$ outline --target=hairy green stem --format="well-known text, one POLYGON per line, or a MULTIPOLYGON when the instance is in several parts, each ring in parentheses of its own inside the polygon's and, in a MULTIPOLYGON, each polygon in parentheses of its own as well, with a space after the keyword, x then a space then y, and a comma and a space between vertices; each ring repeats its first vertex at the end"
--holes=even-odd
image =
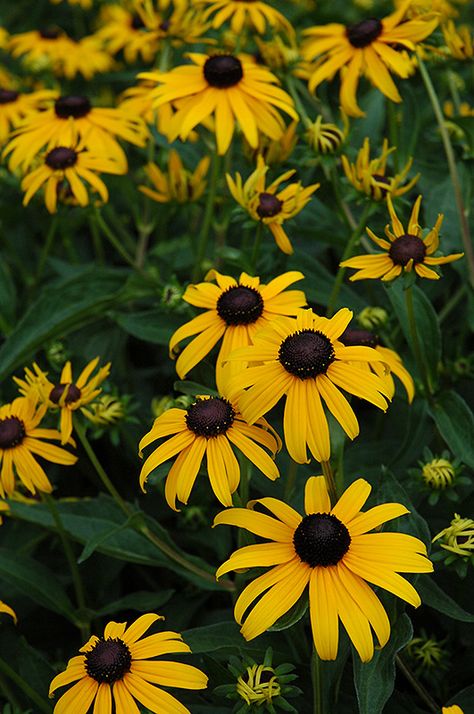
POLYGON ((201 231, 199 237, 194 267, 192 277, 194 283, 200 278, 202 267, 202 263, 205 256, 207 247, 212 220, 214 215, 217 186, 219 176, 220 158, 217 152, 217 146, 212 155, 211 173, 208 188, 207 198, 201 231))
POLYGON ((435 701, 421 683, 415 676, 401 658, 398 654, 395 659, 397 665, 400 671, 405 677, 415 691, 416 691, 420 698, 434 714, 439 714, 440 708, 435 701))
POLYGON ((413 346, 413 352, 417 365, 419 374, 422 381, 427 399, 431 402, 432 400, 433 390, 429 373, 426 362, 422 353, 418 334, 413 301, 413 293, 411 285, 405 291, 405 299, 408 323, 413 346))
POLYGON ((0 672, 4 674, 9 679, 38 707, 38 710, 47 714, 51 714, 52 710, 52 706, 35 691, 11 666, 0 657, 0 672))

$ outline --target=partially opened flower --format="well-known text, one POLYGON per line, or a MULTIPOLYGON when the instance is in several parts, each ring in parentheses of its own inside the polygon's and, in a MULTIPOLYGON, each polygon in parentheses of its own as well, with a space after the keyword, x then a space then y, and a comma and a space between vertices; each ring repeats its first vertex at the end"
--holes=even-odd
POLYGON ((152 199, 160 203, 165 203, 175 201, 179 203, 186 203, 198 200, 204 192, 206 187, 205 177, 209 169, 210 157, 206 156, 200 160, 194 172, 185 168, 177 151, 173 149, 169 151, 168 162, 168 172, 163 172, 155 163, 149 163, 145 168, 145 172, 155 189, 140 184, 139 190, 152 199))
POLYGON ((308 479, 305 490, 305 517, 283 502, 273 498, 263 498, 252 502, 245 508, 231 508, 217 515, 213 525, 225 524, 237 526, 266 539, 266 543, 241 547, 218 569, 216 576, 220 577, 229 571, 258 567, 274 566, 245 587, 235 605, 234 615, 246 640, 251 640, 269 628, 297 602, 308 586, 309 605, 314 643, 319 656, 326 661, 337 658, 340 620, 363 662, 371 660, 374 650, 372 629, 382 648, 390 637, 390 623, 382 603, 368 583, 389 591, 415 607, 420 605, 420 597, 412 585, 398 574, 431 572, 434 568, 426 556, 426 548, 422 541, 410 535, 396 532, 368 532, 390 520, 409 512, 403 505, 396 503, 381 504, 361 512, 372 488, 364 479, 355 480, 332 508, 324 478, 320 476, 308 479), (262 506, 270 515, 255 509, 262 506))
POLYGON ((444 549, 456 555, 470 557, 474 556, 474 519, 461 517, 459 514, 455 514, 449 526, 441 531, 434 537, 432 542, 440 541, 439 545, 444 549))
POLYGON ((472 60, 474 57, 474 39, 472 29, 469 25, 461 25, 457 27, 451 20, 441 27, 442 29, 445 41, 449 52, 451 56, 458 60, 472 60))
POLYGON ((97 74, 107 72, 112 70, 114 66, 114 62, 110 54, 104 49, 101 41, 96 36, 91 35, 72 42, 56 71, 58 75, 70 80, 80 75, 86 80, 90 80, 97 74))
POLYGON ((204 4, 210 5, 205 14, 206 17, 212 17, 212 28, 220 28, 227 20, 230 20, 230 29, 236 34, 241 34, 245 27, 249 25, 260 34, 264 34, 268 26, 274 30, 284 30, 288 32, 292 32, 292 27, 286 18, 277 10, 266 3, 259 0, 199 0, 204 4))
POLYGON ((406 231, 394 210, 390 195, 387 195, 387 204, 391 220, 391 231, 388 224, 385 229, 385 233, 388 240, 379 238, 367 227, 367 233, 374 243, 385 251, 384 253, 356 256, 342 262, 341 267, 356 268, 357 272, 350 277, 351 281, 366 279, 380 279, 384 281, 390 281, 404 273, 414 271, 421 278, 440 279, 440 274, 434 271, 430 266, 445 264, 460 259, 465 254, 459 253, 443 256, 436 256, 439 244, 439 232, 444 216, 439 214, 434 227, 423 237, 421 227, 418 222, 422 196, 418 196, 412 210, 406 231))
POLYGON ((259 365, 246 367, 229 382, 229 393, 237 395, 238 403, 244 417, 251 423, 268 413, 285 395, 284 428, 286 445, 291 458, 298 463, 308 462, 307 447, 318 462, 328 461, 330 456, 330 434, 323 402, 351 439, 359 434, 359 425, 354 411, 340 389, 368 401, 385 411, 390 390, 386 382, 367 369, 368 363, 383 362, 383 357, 371 347, 363 346, 346 347, 339 339, 353 317, 350 310, 343 308, 330 319, 315 315, 312 310, 298 310, 296 318, 278 318, 256 334, 252 346, 231 353, 230 360, 242 360, 259 365))
POLYGON ((314 122, 308 124, 305 134, 305 138, 307 142, 317 153, 326 154, 332 154, 338 151, 346 139, 347 131, 347 121, 344 131, 336 125, 332 123, 323 122, 323 116, 319 115, 314 122))
POLYGON ((249 214, 256 221, 261 222, 269 228, 279 248, 286 254, 293 254, 293 248, 282 224, 296 215, 305 207, 310 200, 313 193, 319 188, 320 184, 318 183, 303 187, 300 181, 291 183, 279 190, 281 184, 289 179, 295 174, 296 170, 287 171, 269 185, 265 187, 265 179, 268 169, 262 156, 258 155, 257 168, 243 184, 241 175, 237 173, 234 180, 228 173, 226 176, 228 187, 234 198, 249 214))
POLYGON ((137 703, 157 714, 190 714, 189 709, 161 687, 173 687, 196 690, 203 689, 207 687, 207 676, 193 665, 155 658, 172 653, 191 653, 190 647, 183 642, 180 634, 175 632, 162 632, 143 637, 146 631, 161 617, 154 614, 144 614, 127 627, 127 623, 109 622, 105 628, 103 637, 92 636, 86 644, 79 650, 81 654, 70 659, 66 670, 55 677, 50 684, 50 698, 58 688, 74 683, 60 698, 54 708, 54 714, 87 714, 94 703, 94 714, 139 714, 137 703))

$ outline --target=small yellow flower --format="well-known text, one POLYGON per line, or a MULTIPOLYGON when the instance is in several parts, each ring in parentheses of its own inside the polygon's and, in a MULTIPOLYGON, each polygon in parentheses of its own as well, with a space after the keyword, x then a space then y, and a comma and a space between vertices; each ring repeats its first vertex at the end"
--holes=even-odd
POLYGON ((120 399, 111 395, 103 395, 98 397, 96 401, 91 404, 90 409, 84 407, 81 410, 85 417, 92 423, 99 426, 104 426, 116 423, 124 417, 124 406, 120 399))
POLYGON ((440 547, 457 555, 471 557, 474 553, 474 520, 467 518, 462 518, 459 514, 455 514, 453 519, 448 527, 444 529, 432 539, 433 543, 441 539, 440 547))
POLYGON ((453 484, 456 473, 456 471, 452 463, 446 459, 442 458, 436 458, 427 463, 422 466, 422 475, 424 480, 427 485, 434 489, 444 489, 453 484))
POLYGON ((51 98, 55 93, 51 90, 40 90, 27 93, 5 88, 3 85, 0 89, 0 145, 4 143, 12 129, 16 128, 20 122, 28 115, 39 111, 44 107, 45 101, 51 98))
POLYGON ((296 215, 305 207, 314 192, 319 188, 320 184, 313 184, 304 188, 299 181, 288 185, 277 193, 279 186, 293 176, 296 171, 292 170, 287 171, 269 185, 265 187, 265 180, 268 169, 263 158, 259 156, 257 162, 257 167, 243 184, 241 174, 237 173, 234 180, 230 174, 226 174, 227 183, 230 191, 235 200, 244 208, 255 221, 261 222, 269 228, 280 250, 287 254, 293 254, 293 248, 282 224, 296 215))
POLYGON ((454 22, 450 21, 441 27, 442 29, 445 41, 450 54, 456 59, 463 60, 473 59, 474 55, 474 41, 472 31, 470 26, 466 25, 455 26, 454 22))
POLYGON ((446 101, 443 106, 444 114, 449 117, 458 116, 465 117, 474 116, 474 107, 471 107, 468 102, 462 102, 459 106, 459 110, 457 111, 452 101, 446 101))
POLYGON ((313 123, 309 124, 305 133, 305 138, 307 142, 317 153, 330 154, 337 152, 345 140, 347 131, 343 131, 336 125, 332 123, 327 123, 323 122, 323 118, 320 114, 313 123))
POLYGON ((269 166, 276 164, 285 163, 292 154, 297 142, 298 138, 296 130, 299 123, 295 120, 290 123, 279 140, 274 140, 262 134, 259 135, 259 139, 257 147, 253 149, 246 143, 246 156, 250 159, 252 163, 256 163, 259 155, 263 157, 265 164, 269 166))
POLYGON ((280 695, 281 689, 278 679, 273 668, 268 666, 253 664, 255 665, 247 667, 245 674, 238 677, 236 688, 237 692, 244 701, 249 705, 253 705, 260 706, 265 703, 271 703, 272 699, 280 695))
POLYGON ((361 311, 357 316, 357 320, 363 329, 372 330, 382 327, 388 323, 388 314, 385 309, 375 306, 368 306, 361 311))
POLYGON ((169 152, 167 173, 163 172, 156 164, 150 163, 145 167, 145 172, 154 186, 155 190, 143 185, 138 186, 140 191, 159 203, 165 203, 175 201, 179 203, 185 203, 198 200, 204 192, 206 187, 205 177, 208 171, 210 163, 210 157, 206 156, 200 160, 194 172, 185 169, 177 151, 173 149, 169 152))
POLYGON ((255 40, 259 54, 265 64, 274 71, 279 70, 285 70, 292 67, 301 60, 299 48, 294 38, 290 36, 290 44, 286 44, 282 37, 278 35, 269 40, 265 41, 256 35, 255 40))

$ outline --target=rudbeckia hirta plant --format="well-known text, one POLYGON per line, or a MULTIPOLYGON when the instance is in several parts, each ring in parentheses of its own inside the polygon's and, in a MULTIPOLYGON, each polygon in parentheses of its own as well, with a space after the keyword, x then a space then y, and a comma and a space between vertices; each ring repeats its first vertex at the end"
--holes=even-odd
POLYGON ((370 228, 366 229, 369 236, 374 243, 385 252, 375 254, 356 256, 342 262, 340 267, 357 269, 357 272, 350 277, 351 281, 366 279, 380 279, 384 281, 390 281, 398 277, 404 272, 410 272, 414 270, 419 277, 437 280, 441 276, 430 267, 450 263, 463 257, 463 253, 458 253, 445 256, 435 256, 439 246, 439 232, 444 216, 439 214, 434 227, 423 238, 422 229, 419 223, 419 214, 422 198, 421 194, 415 201, 406 230, 396 214, 391 199, 388 194, 387 204, 391 220, 391 227, 387 224, 385 229, 386 239, 382 239, 376 236, 370 228))
POLYGON ((322 660, 336 660, 338 649, 340 620, 362 661, 371 661, 374 651, 372 629, 381 648, 387 643, 390 635, 390 622, 382 603, 368 583, 377 586, 418 607, 421 602, 415 588, 398 573, 424 573, 433 571, 424 543, 411 535, 395 532, 369 532, 388 521, 408 513, 407 509, 399 503, 384 503, 365 511, 361 510, 370 494, 371 485, 362 478, 353 482, 335 504, 331 505, 324 477, 310 477, 305 486, 305 516, 301 515, 284 502, 273 498, 262 498, 252 502, 247 508, 231 508, 217 515, 213 525, 233 525, 265 538, 267 542, 240 548, 217 570, 217 578, 232 570, 274 566, 245 587, 235 604, 234 615, 246 640, 251 640, 269 628, 294 605, 308 588, 310 617, 315 648, 322 660))
POLYGON ((183 642, 180 633, 167 631, 142 637, 156 621, 163 618, 154 614, 144 614, 127 627, 127 623, 110 622, 106 625, 103 637, 92 636, 80 650, 80 654, 69 660, 67 669, 52 680, 50 687, 50 697, 54 696, 58 688, 74 683, 60 698, 54 708, 54 714, 87 714, 93 703, 95 714, 110 714, 114 711, 123 714, 139 714, 138 704, 157 714, 168 712, 175 714, 190 714, 189 709, 161 687, 175 687, 194 690, 205 689, 207 685, 207 676, 194 666, 179 662, 155 658, 174 653, 191 653, 190 647, 183 642))

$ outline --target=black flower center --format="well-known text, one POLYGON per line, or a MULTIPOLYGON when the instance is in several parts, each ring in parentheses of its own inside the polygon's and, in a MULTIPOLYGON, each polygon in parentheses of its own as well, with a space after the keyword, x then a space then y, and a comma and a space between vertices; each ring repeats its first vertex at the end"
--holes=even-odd
POLYGON ((211 86, 219 88, 227 88, 235 85, 243 79, 243 72, 242 65, 239 59, 231 55, 218 55, 208 58, 204 65, 204 76, 206 80, 211 86))
POLYGON ((187 427, 197 435, 207 437, 214 437, 225 433, 233 424, 235 417, 235 412, 230 402, 221 397, 214 397, 207 399, 199 399, 187 409, 186 420, 187 427))
POLYGON ((373 42, 381 33, 383 29, 381 21, 375 18, 369 18, 358 23, 351 25, 346 28, 346 36, 353 47, 358 48, 362 48, 367 46, 373 42))
POLYGON ((62 170, 74 166, 77 161, 77 153, 72 149, 65 147, 57 147, 48 152, 45 158, 45 163, 51 168, 55 170, 62 170))
POLYGON ((259 202, 258 206, 256 210, 260 218, 272 217, 280 213, 281 209, 283 205, 283 201, 279 200, 275 195, 265 192, 259 193, 259 202))
POLYGON ((55 404, 59 404, 60 400, 66 389, 67 389, 67 393, 65 399, 65 403, 68 404, 75 402, 80 399, 81 395, 81 390, 73 383, 59 383, 52 389, 49 395, 49 399, 55 404))
POLYGON ((264 307, 263 299, 259 291, 253 288, 241 285, 237 285, 229 288, 221 294, 217 302, 217 314, 229 325, 245 325, 255 322, 262 315, 264 307))
POLYGON ((58 28, 51 27, 49 28, 45 28, 40 30, 39 32, 40 36, 44 39, 57 39, 62 33, 62 31, 58 28))
POLYGON ((18 92, 11 90, 0 89, 0 104, 5 104, 14 102, 18 98, 19 94, 18 92))
POLYGON ((145 24, 139 14, 134 14, 132 17, 130 25, 131 25, 132 29, 137 30, 141 29, 145 27, 145 24))
POLYGON ((159 26, 159 30, 160 28, 163 32, 167 32, 169 29, 171 24, 169 20, 164 20, 159 26))
POLYGON ((0 420, 0 449, 7 449, 15 447, 22 442, 26 434, 24 423, 18 417, 9 417, 0 420))
POLYGON ((338 339, 346 346, 361 346, 376 347, 378 343, 378 339, 376 335, 369 331, 361 329, 355 329, 347 328, 338 339))
POLYGON ((77 118, 81 118, 87 115, 91 110, 91 105, 89 99, 84 96, 65 96, 57 99, 55 103, 55 112, 58 117, 66 119, 70 117, 77 118))
POLYGON ((305 516, 294 533, 293 542, 295 550, 300 559, 311 567, 336 565, 342 558, 348 550, 351 542, 351 538, 348 529, 336 516, 325 513, 318 513, 305 516))
POLYGON ((100 683, 108 683, 110 684, 122 679, 126 673, 130 671, 132 661, 132 657, 128 646, 119 638, 112 639, 110 638, 106 639, 100 638, 93 647, 85 656, 85 668, 88 675, 100 683))
POLYGON ((395 264, 405 266, 411 259, 416 264, 424 261, 426 253, 426 247, 422 239, 412 234, 405 234, 393 240, 389 251, 389 255, 395 264))
POLYGON ((320 331, 308 329, 296 332, 287 337, 280 346, 279 353, 279 360, 283 367, 290 373, 303 379, 314 377, 325 372, 335 357, 333 347, 329 338, 320 331))

